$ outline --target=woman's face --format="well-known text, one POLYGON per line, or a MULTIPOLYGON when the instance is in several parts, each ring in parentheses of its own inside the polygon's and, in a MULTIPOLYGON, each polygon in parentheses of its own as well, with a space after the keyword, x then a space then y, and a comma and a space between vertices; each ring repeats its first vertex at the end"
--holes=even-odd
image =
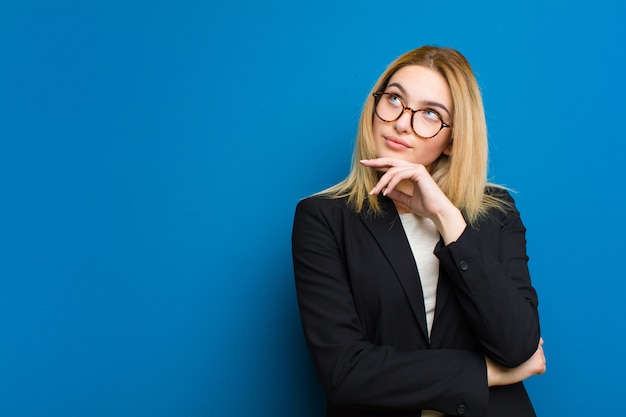
MULTIPOLYGON (((443 154, 449 155, 452 145, 450 141, 451 133, 451 128, 443 128, 433 138, 423 139, 415 134, 412 123, 412 112, 404 111, 398 120, 391 122, 382 121, 375 113, 373 119, 373 131, 375 147, 378 157, 388 157, 399 158, 414 163, 423 165, 427 168, 443 154)), ((393 94, 393 96, 383 96, 381 100, 390 99, 397 103, 401 100, 405 106, 415 110, 431 109, 431 112, 423 113, 432 117, 433 111, 439 114, 444 123, 451 125, 452 121, 453 104, 450 89, 444 78, 437 72, 427 67, 416 65, 400 68, 390 79, 384 92, 393 94)), ((414 117, 418 117, 421 113, 416 113, 414 117)))

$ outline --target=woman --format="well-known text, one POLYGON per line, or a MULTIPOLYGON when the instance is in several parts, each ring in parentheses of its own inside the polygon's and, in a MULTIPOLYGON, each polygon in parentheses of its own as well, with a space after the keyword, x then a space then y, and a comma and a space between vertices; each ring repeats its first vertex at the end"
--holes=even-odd
POLYGON ((297 204, 293 233, 293 256, 297 293, 305 336, 319 377, 328 398, 327 416, 420 416, 460 415, 498 417, 535 416, 521 380, 546 371, 540 335, 536 293, 531 284, 527 264, 525 230, 511 197, 503 188, 487 183, 487 147, 486 124, 478 85, 468 62, 460 53, 450 48, 422 47, 399 57, 380 77, 367 99, 359 125, 353 166, 346 180, 297 204))

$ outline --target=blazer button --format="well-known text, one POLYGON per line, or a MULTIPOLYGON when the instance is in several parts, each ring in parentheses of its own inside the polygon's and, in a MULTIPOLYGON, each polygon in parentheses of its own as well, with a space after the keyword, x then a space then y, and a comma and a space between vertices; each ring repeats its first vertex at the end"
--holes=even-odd
POLYGON ((469 269, 469 265, 467 261, 463 260, 462 259, 459 263, 459 266, 462 271, 467 271, 469 269))
POLYGON ((456 410, 458 415, 464 415, 466 411, 466 406, 463 404, 461 404, 457 406, 457 410, 456 410))

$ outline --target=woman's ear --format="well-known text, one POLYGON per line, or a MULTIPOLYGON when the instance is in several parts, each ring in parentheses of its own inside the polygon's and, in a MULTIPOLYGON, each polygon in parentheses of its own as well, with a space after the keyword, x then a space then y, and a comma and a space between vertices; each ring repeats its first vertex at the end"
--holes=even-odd
POLYGON ((450 156, 452 152, 453 142, 452 138, 451 138, 447 147, 443 150, 443 154, 447 156, 450 156))

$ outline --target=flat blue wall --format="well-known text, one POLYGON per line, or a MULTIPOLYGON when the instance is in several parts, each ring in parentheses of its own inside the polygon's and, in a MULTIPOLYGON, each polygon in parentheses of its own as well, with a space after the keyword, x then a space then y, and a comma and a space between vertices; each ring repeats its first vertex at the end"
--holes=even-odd
POLYGON ((600 0, 592 4, 566 1, 486 2, 383 2, 375 1, 257 2, 73 1, 14 2, 0 6, 0 412, 1 416, 320 416, 323 403, 301 334, 291 271, 290 236, 294 206, 300 198, 335 183, 347 173, 357 119, 366 93, 386 65, 401 53, 423 44, 450 45, 462 51, 473 65, 482 86, 490 131, 492 180, 517 189, 517 200, 527 226, 532 273, 538 290, 549 372, 527 383, 540 416, 617 415, 622 408, 626 349, 624 247, 625 222, 624 170, 626 95, 625 2, 600 0))

